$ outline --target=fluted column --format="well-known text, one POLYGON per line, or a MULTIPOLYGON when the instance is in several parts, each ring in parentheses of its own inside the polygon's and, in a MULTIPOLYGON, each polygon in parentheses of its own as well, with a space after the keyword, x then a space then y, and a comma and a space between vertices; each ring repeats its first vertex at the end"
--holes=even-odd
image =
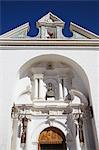
POLYGON ((59 100, 63 100, 63 89, 62 80, 63 79, 59 78, 59 100))

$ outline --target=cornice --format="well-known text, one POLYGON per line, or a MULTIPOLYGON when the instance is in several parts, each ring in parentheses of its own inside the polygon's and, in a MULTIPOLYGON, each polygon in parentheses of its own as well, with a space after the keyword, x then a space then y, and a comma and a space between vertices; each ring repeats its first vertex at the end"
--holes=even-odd
POLYGON ((6 39, 7 37, 7 39, 12 37, 13 36, 17 34, 15 33, 22 32, 23 31, 28 32, 30 27, 29 28, 29 23, 28 22, 20 26, 9 31, 1 35, 0 34, 0 39, 6 39))
POLYGON ((86 46, 99 46, 99 39, 90 39, 84 40, 86 39, 80 40, 68 40, 64 39, 66 40, 62 39, 46 39, 48 40, 44 39, 0 39, 0 46, 83 46, 81 47, 86 46))
POLYGON ((83 35, 83 36, 88 38, 89 39, 99 39, 99 36, 93 33, 92 32, 85 29, 79 26, 78 25, 71 22, 70 25, 70 31, 73 32, 77 32, 79 34, 83 35))

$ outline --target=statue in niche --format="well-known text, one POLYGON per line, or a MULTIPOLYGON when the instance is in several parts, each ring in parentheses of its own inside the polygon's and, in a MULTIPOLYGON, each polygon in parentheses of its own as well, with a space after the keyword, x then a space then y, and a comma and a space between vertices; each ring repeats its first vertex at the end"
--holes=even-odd
POLYGON ((55 94, 52 88, 52 83, 48 83, 46 95, 46 100, 49 98, 55 98, 55 94))
POLYGON ((21 143, 26 143, 26 133, 28 120, 26 117, 26 116, 22 118, 22 132, 21 139, 21 143))

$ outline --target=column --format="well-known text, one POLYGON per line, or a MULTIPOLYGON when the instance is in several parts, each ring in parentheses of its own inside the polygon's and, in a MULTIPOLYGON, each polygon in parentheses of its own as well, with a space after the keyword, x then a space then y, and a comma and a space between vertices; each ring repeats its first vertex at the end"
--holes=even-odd
POLYGON ((43 26, 41 26, 40 31, 41 38, 46 38, 46 28, 43 26))
POLYGON ((62 84, 62 80, 63 79, 59 78, 59 100, 63 100, 63 89, 62 84))
POLYGON ((43 74, 41 74, 41 77, 39 79, 39 99, 43 99, 43 85, 44 87, 43 80, 43 74))
POLYGON ((34 81, 33 77, 30 78, 31 82, 31 87, 32 85, 31 92, 31 100, 35 99, 34 98, 34 90, 35 86, 34 85, 34 81))
POLYGON ((38 99, 38 79, 36 77, 34 80, 34 99, 38 99))
POLYGON ((66 78, 65 76, 63 82, 64 80, 64 97, 66 97, 66 95, 67 95, 69 90, 71 90, 72 86, 72 78, 67 76, 66 78))
POLYGON ((43 99, 43 86, 44 88, 43 79, 43 74, 41 74, 37 73, 39 74, 34 74, 33 77, 33 83, 31 83, 35 85, 31 87, 33 87, 33 92, 34 90, 33 94, 33 98, 36 99, 43 99))
POLYGON ((68 114, 67 119, 68 135, 67 133, 67 147, 71 150, 77 150, 76 143, 76 128, 73 118, 73 114, 71 113, 72 114, 68 114))
POLYGON ((76 120, 77 129, 76 142, 77 150, 81 150, 80 142, 79 135, 79 126, 77 121, 76 120))
POLYGON ((67 149, 65 150, 70 150, 67 146, 67 149))
POLYGON ((21 123, 22 122, 18 121, 18 125, 17 136, 17 150, 20 150, 21 138, 20 139, 21 129, 21 123))
POLYGON ((87 119, 83 114, 83 128, 84 138, 84 142, 85 150, 88 150, 88 145, 90 145, 89 142, 88 133, 87 129, 88 129, 87 123, 87 119))
POLYGON ((37 74, 32 74, 34 75, 30 77, 32 88, 32 99, 38 99, 38 81, 37 74))
POLYGON ((90 115, 90 113, 88 109, 88 108, 84 111, 83 118, 83 125, 84 137, 84 141, 85 149, 87 150, 92 149, 96 149, 95 145, 94 136, 93 132, 91 119, 92 119, 90 115))
POLYGON ((64 37, 62 33, 62 27, 58 26, 56 27, 57 31, 57 38, 63 38, 64 37))
POLYGON ((65 85, 68 90, 71 90, 72 86, 72 78, 68 78, 70 77, 66 78, 65 79, 65 85))
POLYGON ((66 86, 66 80, 67 79, 63 78, 63 97, 65 98, 68 93, 66 86))
POLYGON ((11 150, 17 150, 17 142, 18 128, 18 118, 13 118, 13 132, 11 142, 11 150))
POLYGON ((31 132, 30 123, 32 123, 28 120, 27 128, 26 137, 26 150, 30 150, 31 148, 31 132))

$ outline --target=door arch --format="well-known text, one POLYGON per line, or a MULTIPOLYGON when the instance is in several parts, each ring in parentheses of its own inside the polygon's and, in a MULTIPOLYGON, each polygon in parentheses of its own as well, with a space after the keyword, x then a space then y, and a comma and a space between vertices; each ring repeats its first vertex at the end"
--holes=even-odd
POLYGON ((55 127, 49 127, 45 129, 40 133, 38 141, 38 150, 66 150, 67 149, 65 136, 61 130, 55 127))

